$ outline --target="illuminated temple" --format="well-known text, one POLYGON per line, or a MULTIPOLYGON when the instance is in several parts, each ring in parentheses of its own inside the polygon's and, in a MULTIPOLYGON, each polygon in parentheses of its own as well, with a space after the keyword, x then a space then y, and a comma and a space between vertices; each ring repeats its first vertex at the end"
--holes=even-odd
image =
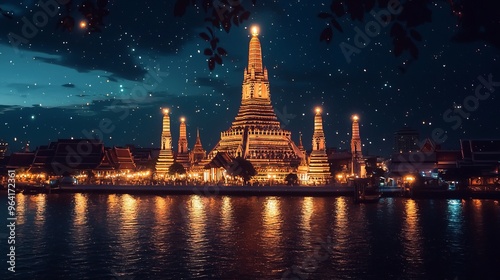
POLYGON ((163 121, 161 139, 161 144, 159 156, 155 168, 156 174, 161 177, 164 177, 168 172, 169 167, 174 163, 174 157, 172 149, 172 139, 170 129, 170 122, 169 109, 163 109, 163 121))
POLYGON ((309 170, 308 175, 311 180, 315 183, 323 184, 327 184, 330 180, 331 175, 326 150, 326 142, 323 129, 323 123, 321 113, 321 108, 317 107, 315 111, 316 112, 314 122, 314 131, 312 139, 312 151, 310 155, 309 162, 309 170))
POLYGON ((298 167, 305 157, 305 153, 295 145, 291 138, 291 132, 281 128, 279 121, 272 107, 267 68, 263 67, 261 46, 258 36, 258 28, 252 27, 252 37, 249 44, 249 52, 248 65, 245 69, 242 87, 242 99, 238 113, 229 129, 222 132, 220 140, 208 155, 208 159, 214 158, 218 152, 223 152, 234 158, 239 156, 251 161, 258 173, 256 180, 274 178, 282 181, 288 173, 297 172, 298 167))

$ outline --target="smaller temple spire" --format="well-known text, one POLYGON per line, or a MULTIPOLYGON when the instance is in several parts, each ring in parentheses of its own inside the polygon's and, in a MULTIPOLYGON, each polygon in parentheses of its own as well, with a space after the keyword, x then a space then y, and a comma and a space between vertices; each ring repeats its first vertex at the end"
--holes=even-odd
POLYGON ((187 153, 187 141, 186 126, 185 119, 186 118, 182 117, 180 119, 180 131, 178 145, 178 153, 187 153))
POLYGON ((183 116, 180 119, 180 129, 179 134, 178 149, 176 158, 176 162, 177 162, 181 163, 187 170, 189 167, 189 158, 188 145, 186 127, 186 120, 183 116))
POLYGON ((323 123, 321 113, 322 111, 320 107, 315 108, 314 131, 312 141, 313 148, 310 156, 309 165, 309 171, 308 175, 309 179, 318 184, 325 184, 329 183, 331 177, 330 172, 330 168, 326 151, 326 143, 323 128, 323 123))
POLYGON ((169 114, 170 112, 168 108, 165 108, 162 110, 163 114, 163 121, 162 128, 160 153, 155 167, 157 178, 164 178, 168 173, 168 169, 174 163, 174 158, 172 148, 172 141, 170 129, 170 119, 169 114))
POLYGON ((163 109, 163 123, 161 147, 162 150, 171 150, 172 148, 172 142, 170 128, 170 119, 169 114, 170 112, 168 108, 164 108, 166 109, 163 109))
POLYGON ((359 118, 357 115, 353 115, 352 118, 352 129, 351 148, 351 153, 361 155, 362 151, 361 150, 361 141, 359 131, 359 125, 358 120, 359 122, 359 118))
POLYGON ((206 156, 206 152, 203 148, 200 135, 199 128, 197 128, 197 135, 195 144, 191 152, 190 153, 190 161, 192 164, 201 162, 206 156))
POLYGON ((197 128, 197 133, 195 146, 200 145, 201 147, 202 143, 201 145, 201 140, 199 130, 199 128, 197 128))
POLYGON ((322 111, 320 107, 316 107, 315 110, 314 126, 313 141, 313 150, 323 150, 326 148, 325 145, 325 138, 323 130, 323 124, 322 117, 321 113, 322 111))
POLYGON ((360 177, 364 177, 365 173, 364 162, 362 152, 362 148, 360 135, 359 130, 359 119, 358 115, 352 115, 352 127, 351 150, 351 157, 352 155, 351 164, 351 172, 352 174, 360 177))

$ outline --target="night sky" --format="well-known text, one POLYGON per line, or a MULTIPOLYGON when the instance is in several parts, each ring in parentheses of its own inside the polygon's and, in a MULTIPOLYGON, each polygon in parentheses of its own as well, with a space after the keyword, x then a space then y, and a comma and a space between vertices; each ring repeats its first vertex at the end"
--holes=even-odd
POLYGON ((49 22, 31 39, 16 50, 8 41, 9 32, 21 34, 23 15, 30 19, 41 9, 35 0, 23 1, 1 1, 0 8, 13 12, 14 19, 0 16, 0 138, 10 143, 11 151, 18 151, 28 140, 32 148, 61 138, 81 138, 100 133, 99 122, 108 117, 112 128, 102 134, 106 146, 132 144, 144 147, 159 147, 162 115, 160 108, 171 107, 172 133, 175 148, 177 141, 180 116, 186 117, 190 149, 195 144, 196 128, 200 128, 203 146, 209 152, 220 138, 220 132, 228 128, 237 113, 241 98, 241 85, 246 64, 251 25, 258 23, 265 65, 269 72, 272 102, 284 127, 292 132, 292 137, 297 144, 300 131, 306 148, 310 150, 315 106, 322 106, 326 139, 328 147, 349 148, 351 117, 355 113, 360 116, 361 134, 365 154, 388 156, 393 146, 393 132, 406 125, 419 130, 422 138, 430 137, 432 129, 443 128, 449 138, 442 144, 444 148, 458 148, 460 138, 500 138, 500 120, 497 116, 500 87, 485 100, 479 101, 479 107, 464 119, 461 127, 454 129, 454 122, 444 122, 443 115, 446 111, 461 106, 480 84, 478 77, 492 75, 494 81, 500 81, 500 50, 484 42, 456 43, 450 40, 457 30, 457 19, 451 14, 449 5, 444 1, 433 7, 432 22, 418 28, 424 39, 418 44, 419 58, 413 61, 407 53, 395 58, 387 27, 348 63, 338 46, 342 42, 352 43, 356 26, 364 29, 366 23, 353 22, 347 17, 340 21, 345 33, 335 33, 331 43, 320 42, 319 36, 326 22, 317 17, 318 13, 327 10, 331 1, 258 1, 253 8, 249 1, 241 1, 251 12, 251 18, 227 34, 222 30, 216 32, 229 55, 213 71, 209 70, 203 50, 209 45, 197 35, 206 30, 203 11, 191 6, 183 17, 173 17, 174 1, 111 1, 103 32, 89 34, 85 28, 77 28, 71 32, 56 29, 58 17, 50 17, 49 22), (140 97, 131 93, 136 86, 148 87, 148 96, 140 97), (159 74, 162 81, 157 83, 150 77, 159 74))

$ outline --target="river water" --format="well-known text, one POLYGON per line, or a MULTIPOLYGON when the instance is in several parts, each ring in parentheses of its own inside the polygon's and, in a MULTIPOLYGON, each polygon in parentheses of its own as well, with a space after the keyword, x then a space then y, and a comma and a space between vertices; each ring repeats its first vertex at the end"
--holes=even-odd
MULTIPOLYGON (((384 198, 377 204, 354 204, 349 197, 264 197, 179 195, 175 196, 112 194, 45 194, 29 195, 17 194, 16 261, 15 273, 7 271, 6 256, 8 252, 5 225, 2 230, 1 252, 3 268, 0 279, 257 279, 500 279, 500 206, 497 200, 416 200, 401 198, 384 198)), ((5 206, 0 215, 1 220, 6 221, 7 210, 5 206)), ((7 201, 5 194, 0 200, 4 206, 7 201)))

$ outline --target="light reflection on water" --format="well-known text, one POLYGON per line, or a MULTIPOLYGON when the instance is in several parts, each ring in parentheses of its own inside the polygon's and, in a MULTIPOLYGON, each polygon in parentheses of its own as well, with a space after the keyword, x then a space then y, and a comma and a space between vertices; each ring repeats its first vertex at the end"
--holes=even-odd
POLYGON ((17 237, 20 243, 17 248, 19 277, 24 278, 61 278, 90 279, 129 276, 141 279, 146 275, 153 279, 208 279, 278 279, 289 268, 302 266, 306 259, 316 261, 308 271, 308 279, 378 279, 429 279, 463 279, 472 276, 482 278, 499 275, 496 268, 499 260, 500 207, 495 200, 416 200, 396 198, 384 199, 378 204, 353 204, 350 198, 292 197, 164 196, 101 195, 83 194, 19 195, 17 197, 18 228, 17 237), (328 254, 328 258, 319 260, 314 257, 319 248, 328 254), (329 252, 321 249, 326 242, 330 242, 329 252))
MULTIPOLYGON (((403 236, 405 245, 404 248, 404 252, 406 267, 410 268, 409 270, 417 273, 421 271, 421 266, 423 262, 423 256, 422 239, 420 229, 420 214, 416 200, 410 199, 405 202, 404 221, 404 225, 402 231, 403 236)), ((416 275, 411 275, 414 277, 416 275)))
POLYGON ((191 273, 190 278, 204 275, 204 267, 209 260, 209 256, 205 253, 208 251, 208 241, 205 234, 206 228, 207 217, 205 208, 208 207, 207 202, 209 202, 209 198, 202 197, 198 195, 192 195, 187 206, 188 212, 188 216, 186 221, 189 225, 186 233, 188 237, 187 242, 188 257, 187 259, 189 271, 191 273))
POLYGON ((274 197, 266 197, 264 201, 264 206, 261 214, 262 220, 261 241, 262 247, 268 249, 262 250, 263 256, 263 261, 268 262, 273 262, 277 260, 281 260, 283 258, 283 254, 281 241, 283 236, 282 231, 282 224, 283 222, 281 202, 280 198, 274 197))
MULTIPOLYGON (((345 267, 346 264, 351 261, 348 257, 350 253, 350 248, 349 243, 354 237, 350 234, 351 232, 348 226, 348 221, 351 219, 348 219, 347 206, 348 208, 346 198, 342 197, 335 198, 335 225, 333 229, 333 247, 335 251, 334 254, 338 256, 334 259, 337 261, 335 265, 339 267, 345 267)), ((354 219, 356 220, 359 219, 359 216, 354 219)))

